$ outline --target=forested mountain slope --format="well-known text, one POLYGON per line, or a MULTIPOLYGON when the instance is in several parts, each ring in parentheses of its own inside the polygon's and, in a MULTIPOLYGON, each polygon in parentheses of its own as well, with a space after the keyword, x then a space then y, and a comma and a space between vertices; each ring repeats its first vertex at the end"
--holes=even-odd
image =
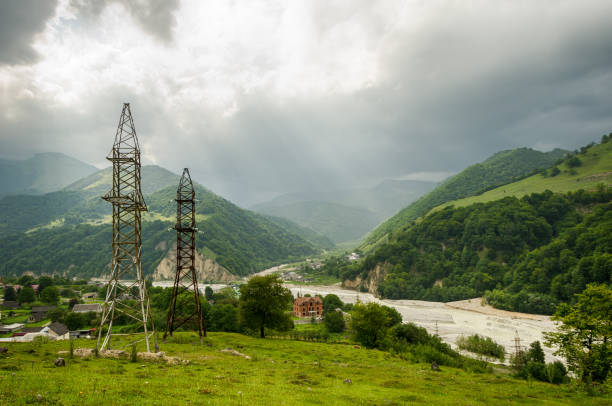
POLYGON ((99 170, 95 167, 60 153, 43 153, 35 155, 31 158, 23 160, 0 159, 0 196, 20 194, 43 194, 59 190, 80 178, 99 170))
POLYGON ((414 225, 394 234, 392 238, 358 263, 326 263, 326 271, 341 277, 347 285, 371 291, 385 298, 451 301, 486 295, 492 304, 507 309, 539 313, 551 313, 557 303, 569 300, 574 293, 581 292, 588 282, 610 283, 612 268, 612 190, 602 185, 595 192, 580 191, 564 195, 554 194, 550 191, 518 198, 514 197, 458 208, 448 207, 433 213, 414 225))
MULTIPOLYGON (((109 204, 99 197, 110 188, 111 176, 103 170, 71 185, 65 190, 41 196, 10 196, 0 200, 0 259, 6 266, 6 272, 18 275, 26 271, 38 273, 57 273, 82 277, 100 275, 108 271, 111 233, 109 204)), ((197 219, 200 232, 197 238, 197 246, 201 253, 236 275, 245 275, 279 263, 293 260, 316 254, 322 246, 297 235, 304 231, 289 221, 279 223, 257 214, 240 208, 195 183, 197 198, 197 219)), ((176 234, 167 230, 173 225, 176 208, 174 200, 179 177, 161 167, 145 166, 143 170, 143 187, 149 211, 143 214, 143 265, 145 273, 152 274, 160 261, 171 249, 176 234)))
POLYGON ((557 149, 546 153, 527 148, 518 148, 497 153, 483 162, 469 167, 463 171, 447 180, 430 192, 405 208, 376 228, 365 240, 360 248, 364 251, 369 251, 386 239, 389 233, 394 232, 408 225, 412 221, 437 206, 446 202, 469 196, 477 195, 495 187, 509 183, 528 176, 538 169, 547 168, 565 155, 568 151, 557 149))

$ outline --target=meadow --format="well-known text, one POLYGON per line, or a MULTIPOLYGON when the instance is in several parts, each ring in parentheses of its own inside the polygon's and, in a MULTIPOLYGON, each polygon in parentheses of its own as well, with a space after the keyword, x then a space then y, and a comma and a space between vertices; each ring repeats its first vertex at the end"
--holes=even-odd
MULTIPOLYGON (((49 405, 77 405, 85 404, 108 405, 180 405, 184 404, 213 405, 320 405, 401 405, 424 404, 449 405, 572 405, 609 405, 612 400, 609 394, 609 386, 598 389, 596 394, 590 396, 577 384, 557 385, 513 379, 504 368, 495 365, 490 373, 474 373, 443 366, 440 371, 433 371, 429 364, 413 364, 382 351, 356 348, 352 345, 313 343, 288 340, 260 339, 232 333, 210 333, 203 343, 192 333, 177 333, 165 343, 160 343, 161 351, 190 361, 189 365, 170 365, 163 362, 123 359, 71 357, 65 353, 66 367, 56 367, 53 363, 59 352, 70 349, 67 341, 21 343, 2 343, 9 351, 0 355, 0 405, 44 404, 49 405), (247 355, 252 359, 221 352, 226 347, 247 355)), ((94 347, 92 340, 75 340, 75 347, 94 347)), ((144 345, 140 342, 138 351, 144 351, 144 345)))

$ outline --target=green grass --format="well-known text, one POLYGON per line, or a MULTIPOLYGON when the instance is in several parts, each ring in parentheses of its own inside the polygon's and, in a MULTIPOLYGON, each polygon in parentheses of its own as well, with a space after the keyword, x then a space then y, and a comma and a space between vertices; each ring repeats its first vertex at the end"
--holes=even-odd
POLYGON ((545 177, 539 174, 488 191, 480 195, 452 201, 443 204, 431 210, 428 214, 451 205, 458 207, 501 199, 508 196, 520 197, 533 193, 540 193, 547 190, 558 193, 563 193, 580 189, 589 190, 595 189, 599 184, 612 185, 612 141, 591 148, 584 154, 578 154, 578 158, 582 161, 582 165, 574 169, 575 173, 565 164, 557 165, 562 172, 554 177, 545 177))
MULTIPOLYGON (((259 339, 228 333, 211 333, 202 345, 194 334, 182 333, 160 347, 165 353, 191 360, 190 365, 172 366, 162 363, 95 358, 66 358, 66 367, 53 367, 58 350, 68 350, 69 342, 29 343, 7 343, 9 353, 0 357, 0 404, 21 405, 36 403, 55 405, 97 404, 166 405, 191 404, 230 405, 410 405, 414 404, 461 405, 564 405, 577 404, 608 405, 611 400, 609 395, 600 393, 591 398, 574 385, 554 386, 549 384, 516 380, 503 373, 475 374, 443 366, 441 372, 432 371, 427 364, 412 364, 377 350, 356 349, 348 345, 334 345, 284 340, 259 339), (251 357, 251 361, 218 351, 230 347, 251 357), (351 378, 352 384, 343 382, 351 378)), ((77 340, 75 347, 93 347, 93 341, 77 340)), ((144 349, 140 342, 139 351, 144 349)))

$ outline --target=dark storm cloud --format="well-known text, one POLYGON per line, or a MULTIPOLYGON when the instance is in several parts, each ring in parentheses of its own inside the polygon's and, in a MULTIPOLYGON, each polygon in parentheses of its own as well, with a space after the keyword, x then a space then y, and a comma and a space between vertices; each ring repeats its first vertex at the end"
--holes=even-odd
POLYGON ((72 0, 71 5, 76 9, 78 13, 85 17, 98 17, 109 4, 121 4, 138 23, 143 29, 163 42, 168 43, 172 42, 172 30, 176 23, 174 14, 179 4, 179 0, 72 0))
POLYGON ((58 1, 52 1, 22 0, 20 1, 4 1, 0 2, 0 64, 7 64, 11 65, 20 64, 29 64, 35 62, 38 56, 35 50, 31 46, 35 36, 43 30, 46 22, 53 14, 58 1))

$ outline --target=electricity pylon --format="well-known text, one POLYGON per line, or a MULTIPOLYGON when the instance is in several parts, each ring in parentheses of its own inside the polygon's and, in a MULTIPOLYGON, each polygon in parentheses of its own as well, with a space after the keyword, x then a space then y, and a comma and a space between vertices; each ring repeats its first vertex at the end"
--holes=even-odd
POLYGON ((176 200, 177 204, 177 220, 174 228, 177 233, 176 260, 176 272, 172 296, 168 313, 166 329, 164 335, 164 341, 168 334, 172 337, 173 331, 189 322, 197 325, 200 339, 207 334, 202 317, 200 298, 195 267, 195 234, 197 230, 195 220, 195 194, 188 168, 185 168, 179 183, 176 200), (190 290, 194 296, 194 303, 191 305, 190 290))
MULTIPOLYGON (((147 352, 150 352, 149 341, 151 336, 156 337, 141 262, 141 213, 148 210, 141 191, 141 172, 140 151, 129 103, 124 103, 112 150, 107 159, 112 162, 112 189, 101 198, 112 204, 112 216, 113 228, 111 269, 97 341, 97 349, 110 349, 114 322, 120 317, 124 320, 135 320, 143 331, 147 352), (102 343, 103 327, 107 327, 102 343)), ((157 342, 154 343, 157 351, 157 342)))

